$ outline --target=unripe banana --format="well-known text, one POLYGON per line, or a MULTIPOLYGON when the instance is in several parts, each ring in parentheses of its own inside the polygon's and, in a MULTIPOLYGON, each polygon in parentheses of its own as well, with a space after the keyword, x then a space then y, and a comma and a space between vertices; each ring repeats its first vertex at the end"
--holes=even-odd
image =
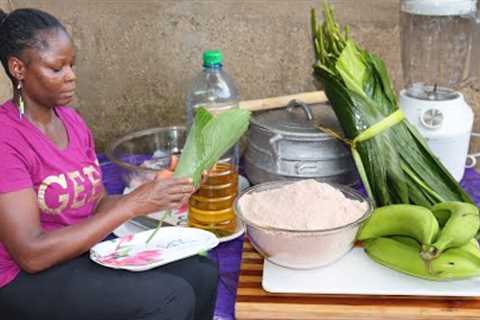
MULTIPOLYGON (((463 246, 454 249, 459 249, 462 251, 467 252, 480 259, 480 247, 478 241, 475 239, 471 239, 468 243, 463 246)), ((390 238, 415 248, 419 250, 422 248, 420 243, 414 239, 410 237, 404 236, 392 236, 388 238, 390 238)))
POLYGON ((400 239, 404 242, 390 238, 379 238, 368 240, 364 242, 366 254, 377 262, 385 266, 400 272, 413 276, 434 281, 445 280, 462 279, 480 275, 480 259, 462 248, 456 248, 447 250, 436 259, 430 262, 430 269, 426 262, 420 257, 420 246, 414 243, 409 239, 400 239))
POLYGON ((432 207, 432 213, 442 222, 448 215, 448 219, 443 227, 434 243, 423 252, 422 253, 422 257, 427 260, 431 260, 436 258, 445 250, 449 248, 461 247, 469 242, 476 234, 480 226, 480 219, 477 207, 469 203, 457 202, 443 202, 432 207))
POLYGON ((382 237, 382 238, 371 239, 364 242, 365 251, 369 257, 378 263, 395 270, 404 273, 417 277, 430 280, 437 280, 437 278, 428 272, 425 262, 420 256, 420 248, 415 247, 390 238, 386 238, 382 237))
POLYGON ((437 219, 441 227, 445 226, 450 219, 454 213, 461 211, 467 213, 475 213, 478 215, 479 212, 477 207, 470 203, 455 201, 448 201, 446 202, 439 203, 430 208, 432 212, 437 219))
POLYGON ((468 242, 469 243, 457 248, 463 251, 467 252, 480 259, 480 250, 478 242, 476 239, 472 239, 468 242))
POLYGON ((480 275, 480 251, 478 243, 476 239, 472 239, 464 245, 460 247, 447 249, 434 260, 426 263, 428 267, 430 264, 430 271, 442 280, 467 278, 480 275))
POLYGON ((358 240, 363 240, 387 236, 400 235, 412 237, 424 245, 428 245, 432 243, 439 230, 438 222, 430 210, 419 206, 402 204, 404 205, 392 205, 379 208, 376 209, 362 227, 357 237, 358 240))
POLYGON ((480 258, 472 254, 468 251, 463 247, 447 249, 437 258, 431 262, 431 268, 434 275, 442 280, 446 280, 461 279, 473 277, 480 275, 480 258))
POLYGON ((388 238, 398 241, 402 243, 418 249, 420 251, 422 247, 420 243, 416 240, 413 238, 406 236, 392 236, 388 238))

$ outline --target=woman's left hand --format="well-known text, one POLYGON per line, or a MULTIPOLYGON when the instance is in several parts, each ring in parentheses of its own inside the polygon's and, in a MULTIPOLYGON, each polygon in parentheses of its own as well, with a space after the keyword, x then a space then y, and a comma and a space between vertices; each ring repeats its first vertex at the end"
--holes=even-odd
POLYGON ((141 185, 137 188, 123 197, 122 198, 122 205, 129 209, 132 213, 134 217, 147 214, 154 212, 171 209, 176 209, 186 204, 191 195, 196 191, 190 178, 177 178, 171 177, 172 173, 167 174, 165 171, 161 171, 161 175, 157 174, 156 178, 141 185))

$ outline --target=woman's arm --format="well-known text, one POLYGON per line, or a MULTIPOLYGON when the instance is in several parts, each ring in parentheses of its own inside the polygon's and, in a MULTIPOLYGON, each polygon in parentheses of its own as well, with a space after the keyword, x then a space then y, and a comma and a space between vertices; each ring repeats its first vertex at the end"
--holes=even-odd
POLYGON ((121 195, 108 195, 104 187, 102 187, 101 196, 98 202, 94 211, 94 214, 103 211, 108 210, 117 204, 118 201, 123 197, 125 196, 121 195))
POLYGON ((23 270, 32 273, 39 272, 59 263, 80 255, 87 251, 94 245, 102 240, 116 228, 129 219, 137 216, 160 210, 179 207, 185 203, 194 190, 192 183, 189 179, 170 179, 164 180, 156 179, 139 187, 127 195, 113 198, 104 197, 97 207, 96 214, 77 224, 46 232, 42 229, 39 218, 40 213, 35 192, 31 188, 9 193, 0 194, 0 240, 6 247, 10 254, 23 270))

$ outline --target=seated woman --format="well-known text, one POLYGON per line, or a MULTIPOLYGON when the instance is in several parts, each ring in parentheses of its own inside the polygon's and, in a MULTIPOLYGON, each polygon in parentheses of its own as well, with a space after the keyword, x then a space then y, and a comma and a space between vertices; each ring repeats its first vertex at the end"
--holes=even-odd
POLYGON ((217 268, 207 257, 197 256, 148 271, 136 273, 105 268, 90 261, 86 253, 94 245, 105 238, 116 228, 133 217, 183 205, 195 190, 189 179, 156 179, 144 184, 126 196, 108 197, 101 183, 101 171, 95 154, 94 141, 90 131, 84 122, 74 110, 64 106, 71 102, 75 88, 75 51, 70 37, 63 25, 54 17, 42 11, 31 9, 19 9, 7 14, 0 10, 0 60, 13 85, 13 98, 0 106, 0 314, 2 319, 124 320, 147 319, 212 319, 216 296, 217 268))

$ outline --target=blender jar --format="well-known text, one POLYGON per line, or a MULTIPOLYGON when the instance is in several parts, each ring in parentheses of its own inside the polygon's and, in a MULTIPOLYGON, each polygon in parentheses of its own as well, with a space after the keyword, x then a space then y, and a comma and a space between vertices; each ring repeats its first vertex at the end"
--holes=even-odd
POLYGON ((473 112, 459 90, 472 81, 478 61, 475 57, 474 38, 477 34, 477 0, 402 0, 400 4, 401 43, 402 68, 406 87, 399 93, 399 104, 410 123, 414 125, 426 140, 432 152, 456 180, 460 180, 463 176, 473 122, 473 112))
POLYGON ((401 50, 402 64, 407 92, 413 95, 419 92, 419 86, 426 85, 424 95, 438 87, 445 87, 455 89, 461 88, 470 77, 471 63, 477 62, 471 56, 472 40, 476 26, 476 0, 402 0, 400 11, 401 35, 401 50))

